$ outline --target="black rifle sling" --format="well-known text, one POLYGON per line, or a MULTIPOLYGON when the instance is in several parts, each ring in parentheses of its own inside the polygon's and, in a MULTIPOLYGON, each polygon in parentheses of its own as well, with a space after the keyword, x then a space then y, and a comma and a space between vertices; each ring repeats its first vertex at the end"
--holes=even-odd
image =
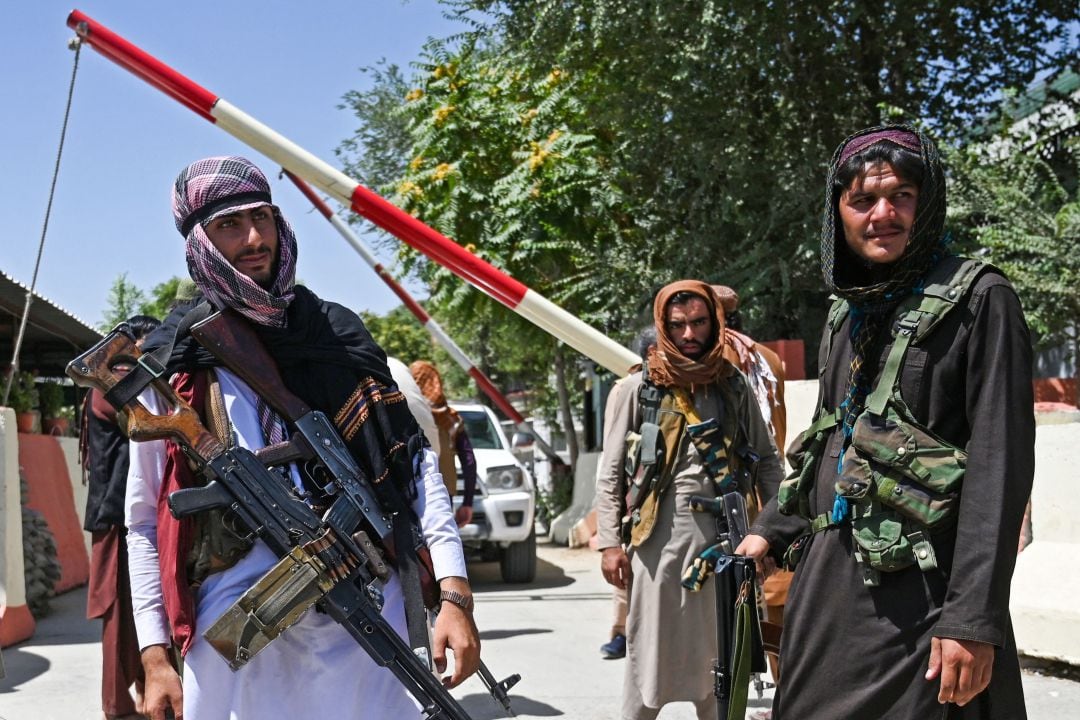
POLYGON ((113 407, 124 407, 144 391, 149 384, 164 374, 177 340, 187 335, 193 325, 209 317, 213 310, 211 305, 204 301, 191 310, 179 321, 175 334, 164 344, 151 353, 145 353, 140 356, 136 365, 107 392, 104 397, 113 407))
POLYGON ((430 666, 430 655, 428 648, 427 616, 421 589, 420 562, 413 541, 413 529, 409 511, 399 511, 394 514, 392 522, 395 546, 399 549, 397 567, 402 587, 409 643, 413 652, 423 651, 429 655, 424 658, 430 666))
POLYGON ((638 394, 642 420, 638 428, 642 438, 639 447, 638 465, 650 466, 649 472, 654 473, 660 470, 654 467, 663 462, 663 439, 658 424, 659 412, 664 393, 664 389, 655 385, 649 380, 647 364, 643 364, 642 373, 642 382, 638 394))

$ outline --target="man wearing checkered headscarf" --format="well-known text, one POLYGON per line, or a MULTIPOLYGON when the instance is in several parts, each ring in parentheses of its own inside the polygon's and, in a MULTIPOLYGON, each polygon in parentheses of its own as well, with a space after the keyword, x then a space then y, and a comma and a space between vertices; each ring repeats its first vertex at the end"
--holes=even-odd
MULTIPOLYGON (((782 555, 792 541, 801 552, 788 598, 781 652, 782 680, 774 704, 774 720, 798 718, 1025 718, 1019 664, 1007 607, 1021 519, 1032 482, 1034 431, 1030 338, 1015 290, 995 268, 985 268, 964 285, 954 278, 964 263, 948 252, 945 176, 936 146, 924 133, 902 125, 862 130, 843 142, 833 156, 827 180, 820 260, 827 288, 847 303, 835 305, 822 341, 818 425, 833 422, 813 445, 797 444, 813 456, 802 467, 795 526, 779 522, 761 537, 750 536, 742 548, 747 555, 782 555), (901 486, 881 496, 890 470, 876 454, 867 461, 864 433, 875 442, 900 428, 898 410, 878 410, 879 380, 886 372, 896 377, 895 387, 910 420, 952 448, 963 472, 962 484, 947 496, 920 484, 901 486), (925 335, 916 334, 896 372, 885 367, 893 345, 912 328, 899 326, 900 315, 925 297, 955 297, 956 305, 925 335), (919 547, 912 561, 868 571, 864 547, 888 549, 885 528, 895 527, 919 547), (932 528, 901 518, 893 508, 915 501, 922 491, 934 502, 955 502, 955 516, 932 528), (869 463, 869 484, 850 485, 859 462, 869 463)), ((935 462, 914 444, 895 451, 911 465, 898 473, 920 473, 935 462)))
POLYGON ((215 157, 198 161, 187 167, 176 179, 172 199, 176 227, 185 238, 187 263, 191 277, 209 300, 218 307, 232 307, 256 323, 281 327, 285 321, 285 310, 294 297, 297 244, 292 228, 271 201, 269 184, 261 171, 247 160, 237 157, 215 157), (234 252, 268 252, 266 242, 272 235, 277 257, 270 256, 271 267, 267 279, 260 283, 234 265, 232 257, 226 257, 218 245, 231 240, 233 235, 237 235, 235 243, 245 247, 234 252), (238 222, 251 218, 259 209, 263 209, 264 228, 237 226, 238 222), (269 236, 261 243, 251 239, 256 234, 269 236))
MULTIPOLYGON (((290 428, 249 386, 186 333, 188 313, 231 307, 249 320, 278 367, 284 387, 333 421, 361 470, 380 481, 380 499, 421 527, 441 590, 458 592, 464 607, 447 603, 436 622, 431 649, 439 671, 445 670, 445 647, 455 650, 454 685, 477 667, 479 644, 468 601, 471 596, 450 503, 432 454, 392 377, 384 354, 355 313, 295 284, 297 244, 291 227, 273 202, 265 175, 249 161, 238 157, 215 157, 195 162, 180 173, 173 187, 173 215, 185 243, 189 272, 199 292, 179 304, 143 347, 151 352, 176 340, 166 365, 173 386, 228 442, 256 450, 284 439, 290 428)), ((206 515, 178 520, 171 516, 164 501, 171 492, 198 483, 179 447, 167 440, 132 444, 127 506, 133 602, 140 647, 147 672, 146 712, 157 717, 170 707, 177 716, 253 718, 274 717, 394 718, 416 716, 417 704, 393 675, 382 671, 349 633, 326 614, 309 611, 235 674, 201 634, 278 561, 265 544, 229 533, 227 518, 206 515), (166 647, 173 642, 184 655, 184 684, 167 663, 166 647)), ((315 504, 327 501, 311 467, 292 465, 282 469, 281 481, 315 504)), ((384 586, 383 616, 403 637, 406 632, 402 582, 395 571, 384 586)), ((160 400, 148 391, 141 398, 155 411, 164 411, 160 400)))

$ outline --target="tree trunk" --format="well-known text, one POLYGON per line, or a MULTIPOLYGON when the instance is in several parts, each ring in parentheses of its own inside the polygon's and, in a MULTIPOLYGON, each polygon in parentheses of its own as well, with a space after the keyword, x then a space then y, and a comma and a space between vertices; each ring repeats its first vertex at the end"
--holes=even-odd
POLYGON ((572 415, 566 373, 565 347, 562 343, 558 343, 554 355, 554 363, 556 379, 556 385, 562 425, 566 439, 570 462, 571 472, 575 470, 579 451, 578 446, 575 426, 572 415))

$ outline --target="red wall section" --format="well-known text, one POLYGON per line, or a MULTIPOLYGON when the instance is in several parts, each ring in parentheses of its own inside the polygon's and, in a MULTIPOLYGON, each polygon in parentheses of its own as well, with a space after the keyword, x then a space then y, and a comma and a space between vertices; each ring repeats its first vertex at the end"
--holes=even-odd
POLYGON ((86 583, 88 579, 89 563, 78 514, 74 504, 74 496, 65 456, 56 438, 50 436, 33 434, 18 434, 19 462, 26 476, 29 487, 28 507, 42 513, 51 531, 55 536, 62 573, 54 588, 59 593, 86 583))
POLYGON ((776 352, 783 362, 786 375, 785 380, 789 381, 802 380, 806 379, 805 370, 805 357, 804 342, 800 339, 789 339, 785 340, 759 341, 762 345, 776 352))
POLYGON ((1040 403, 1062 403, 1074 406, 1078 405, 1078 387, 1076 378, 1036 378, 1034 384, 1035 402, 1040 403))

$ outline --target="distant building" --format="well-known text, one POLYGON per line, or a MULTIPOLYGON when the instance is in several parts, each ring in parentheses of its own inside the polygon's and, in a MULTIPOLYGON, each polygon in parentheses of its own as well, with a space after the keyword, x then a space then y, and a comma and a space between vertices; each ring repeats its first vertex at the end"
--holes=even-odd
MULTIPOLYGON (((19 365, 21 369, 35 371, 39 376, 63 377, 66 364, 82 351, 99 341, 102 336, 96 329, 46 298, 35 293, 30 309, 25 334, 20 351, 19 365)), ((29 288, 0 270, 0 366, 5 372, 12 362, 15 342, 23 317, 29 288)))

